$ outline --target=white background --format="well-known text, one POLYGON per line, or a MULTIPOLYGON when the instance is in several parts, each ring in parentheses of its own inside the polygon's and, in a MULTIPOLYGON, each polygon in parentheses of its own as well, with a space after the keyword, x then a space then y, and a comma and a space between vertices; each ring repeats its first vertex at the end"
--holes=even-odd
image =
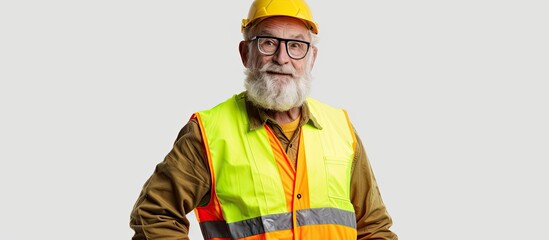
MULTIPOLYGON (((319 56, 314 70, 315 82, 312 95, 320 100, 346 109, 365 144, 385 202, 394 220, 393 230, 403 239, 546 239, 549 222, 547 162, 549 158, 548 96, 549 64, 549 16, 546 1, 523 0, 399 1, 311 1, 310 5, 320 26, 319 56)), ((132 232, 128 225, 130 211, 144 182, 169 150, 178 132, 193 112, 208 108, 243 89, 243 70, 237 49, 240 38, 240 20, 247 15, 249 1, 123 1, 119 0, 73 1, 8 1, 0 2, 0 239, 131 239, 132 232)), ((201 239, 197 225, 191 225, 192 239, 201 239)))

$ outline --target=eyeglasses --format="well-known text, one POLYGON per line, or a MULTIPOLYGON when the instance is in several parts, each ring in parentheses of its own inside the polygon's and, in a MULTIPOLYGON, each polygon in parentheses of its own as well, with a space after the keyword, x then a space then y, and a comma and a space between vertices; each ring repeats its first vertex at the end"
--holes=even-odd
POLYGON ((292 59, 299 60, 303 58, 307 55, 310 45, 310 43, 305 41, 292 39, 286 39, 269 36, 254 36, 250 41, 258 40, 257 41, 258 50, 263 54, 269 56, 274 55, 278 50, 281 42, 284 41, 286 44, 286 49, 287 53, 292 59))

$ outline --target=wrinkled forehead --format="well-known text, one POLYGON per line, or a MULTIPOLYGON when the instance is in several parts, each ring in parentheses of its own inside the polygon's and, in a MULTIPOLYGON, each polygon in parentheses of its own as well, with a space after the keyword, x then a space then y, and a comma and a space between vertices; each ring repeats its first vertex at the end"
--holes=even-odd
POLYGON ((302 20, 295 18, 283 16, 276 16, 263 19, 259 22, 258 22, 254 32, 257 35, 263 35, 281 37, 309 40, 309 31, 306 24, 302 20))

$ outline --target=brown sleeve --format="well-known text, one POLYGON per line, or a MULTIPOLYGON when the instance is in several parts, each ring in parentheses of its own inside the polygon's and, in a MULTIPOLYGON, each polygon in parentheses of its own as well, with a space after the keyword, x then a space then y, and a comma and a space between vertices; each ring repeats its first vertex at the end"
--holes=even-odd
POLYGON ((185 215, 193 210, 209 192, 210 184, 210 177, 209 170, 206 165, 199 125, 193 118, 182 128, 172 149, 161 163, 157 165, 154 172, 146 182, 135 204, 130 216, 130 227, 136 232, 131 240, 160 239, 188 239, 189 222, 185 215))
POLYGON ((355 158, 353 163, 353 167, 351 179, 351 200, 354 206, 357 222, 358 240, 397 240, 398 238, 396 234, 389 229, 392 225, 392 220, 386 209, 381 197, 375 177, 363 145, 357 134, 357 146, 355 158))

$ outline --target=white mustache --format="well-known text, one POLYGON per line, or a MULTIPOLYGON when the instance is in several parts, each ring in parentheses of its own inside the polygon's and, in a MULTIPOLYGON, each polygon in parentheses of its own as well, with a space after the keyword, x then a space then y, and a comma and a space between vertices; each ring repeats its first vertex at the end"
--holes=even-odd
POLYGON ((265 65, 259 70, 262 73, 273 72, 283 74, 288 74, 293 76, 291 77, 295 76, 296 71, 295 68, 294 68, 289 65, 282 65, 284 66, 273 64, 274 63, 269 63, 265 65))

